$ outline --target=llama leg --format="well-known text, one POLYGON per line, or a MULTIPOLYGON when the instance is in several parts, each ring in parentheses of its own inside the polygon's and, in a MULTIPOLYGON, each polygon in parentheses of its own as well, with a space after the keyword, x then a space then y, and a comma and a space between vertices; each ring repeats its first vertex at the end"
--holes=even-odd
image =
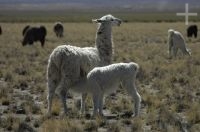
POLYGON ((135 103, 135 111, 134 109, 135 115, 133 116, 138 116, 139 114, 140 109, 141 105, 140 102, 141 104, 141 98, 138 92, 137 91, 136 87, 133 81, 132 83, 132 80, 128 80, 130 81, 125 81, 124 80, 123 85, 126 89, 128 93, 129 95, 130 93, 130 95, 134 101, 135 103))
POLYGON ((67 89, 66 88, 67 86, 64 80, 65 80, 63 77, 57 89, 56 90, 56 91, 58 94, 62 103, 65 115, 66 113, 67 115, 67 108, 66 101, 66 97, 67 89))
POLYGON ((197 32, 194 33, 195 38, 197 38, 197 32))
POLYGON ((171 44, 173 44, 172 42, 169 46, 169 57, 171 60, 172 56, 172 49, 173 45, 171 44))
POLYGON ((179 48, 173 47, 173 53, 174 57, 176 57, 178 49, 179 48))
POLYGON ((60 74, 61 72, 61 77, 60 81, 61 80, 56 90, 58 94, 59 95, 62 102, 63 107, 64 109, 64 113, 67 114, 67 110, 66 97, 67 92, 70 86, 72 86, 73 79, 74 80, 76 80, 74 79, 78 77, 77 76, 74 71, 77 71, 75 70, 79 68, 76 67, 77 65, 75 61, 73 62, 74 66, 75 67, 70 67, 72 66, 68 64, 68 62, 63 61, 60 70, 61 68, 60 74))
POLYGON ((66 99, 66 91, 64 90, 60 92, 60 99, 61 99, 64 110, 64 114, 68 115, 67 114, 67 110, 66 99))
POLYGON ((48 93, 47 97, 48 105, 48 115, 51 115, 52 102, 54 94, 55 94, 55 90, 58 84, 58 80, 60 75, 59 76, 59 72, 58 72, 56 67, 55 64, 50 62, 48 65, 47 76, 47 81, 48 79, 47 83, 48 93))
POLYGON ((85 101, 87 97, 87 93, 83 93, 82 95, 81 104, 81 113, 84 114, 85 112, 85 101))
POLYGON ((44 47, 45 39, 41 39, 40 42, 41 42, 41 46, 44 47))
POLYGON ((48 115, 51 115, 52 102, 54 94, 55 94, 55 90, 56 86, 53 84, 56 84, 52 82, 48 82, 48 93, 47 97, 48 103, 48 113, 47 111, 48 115))

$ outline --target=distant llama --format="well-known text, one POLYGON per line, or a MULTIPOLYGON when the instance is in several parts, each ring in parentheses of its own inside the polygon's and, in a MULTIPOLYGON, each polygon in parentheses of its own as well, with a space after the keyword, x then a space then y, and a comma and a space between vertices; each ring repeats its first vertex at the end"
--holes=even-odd
POLYGON ((24 36, 28 28, 30 28, 30 25, 26 25, 28 26, 25 26, 22 32, 23 37, 24 36))
POLYGON ((60 22, 56 22, 58 23, 55 23, 54 27, 54 31, 57 37, 61 37, 59 38, 63 37, 64 28, 62 23, 60 22))
POLYGON ((0 25, 0 36, 2 33, 2 29, 0 25))
POLYGON ((169 51, 170 59, 172 56, 176 57, 178 49, 180 49, 184 55, 188 55, 190 56, 191 54, 186 47, 186 44, 184 38, 181 33, 172 29, 169 29, 168 32, 168 37, 169 51), (173 52, 173 56, 172 54, 173 52))
MULTIPOLYGON (((98 23, 98 29, 96 34, 95 47, 87 47, 83 48, 74 46, 66 45, 62 45, 55 48, 51 54, 49 58, 47 70, 47 74, 48 96, 47 95, 48 102, 48 114, 51 114, 52 100, 55 93, 55 92, 59 95, 63 105, 65 115, 67 113, 66 96, 66 92, 72 88, 74 84, 75 84, 82 79, 86 77, 87 73, 95 67, 98 66, 103 66, 111 64, 113 52, 112 35, 112 26, 116 25, 120 26, 120 25, 122 21, 119 19, 111 15, 106 15, 98 19, 96 19, 92 21, 98 23)), ((81 108, 82 114, 85 110, 85 106, 86 92, 82 94, 82 99, 81 108)))
POLYGON ((23 31, 22 33, 24 37, 22 43, 23 46, 28 45, 26 44, 32 45, 34 42, 39 41, 40 41, 42 47, 44 47, 45 41, 45 39, 47 32, 46 28, 43 26, 38 27, 34 27, 26 26, 23 30, 23 31))
POLYGON ((108 94, 114 92, 118 87, 121 84, 122 87, 125 88, 129 95, 131 96, 135 103, 135 108, 134 113, 136 113, 132 116, 138 116, 139 114, 140 108, 141 98, 138 92, 137 91, 135 83, 137 74, 139 69, 139 65, 133 62, 129 62, 131 63, 117 63, 102 67, 96 67, 88 73, 87 78, 86 78, 79 82, 77 82, 77 85, 74 85, 73 90, 79 92, 85 92, 87 91, 92 94, 93 100, 93 116, 99 115, 103 115, 103 100, 104 94, 108 94))
POLYGON ((198 29, 197 25, 190 25, 187 29, 187 37, 190 38, 194 36, 196 39, 198 34, 198 29))

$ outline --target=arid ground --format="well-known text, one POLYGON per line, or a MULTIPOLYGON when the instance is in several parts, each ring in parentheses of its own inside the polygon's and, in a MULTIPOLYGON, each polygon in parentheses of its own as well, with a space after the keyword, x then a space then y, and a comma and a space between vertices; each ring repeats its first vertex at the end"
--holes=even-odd
MULTIPOLYGON (((136 83, 138 91, 142 98, 141 116, 135 118, 131 118, 134 105, 130 98, 124 89, 119 87, 115 93, 106 96, 105 101, 104 108, 105 118, 91 118, 92 108, 92 103, 90 95, 87 100, 87 107, 88 113, 84 116, 80 116, 80 100, 81 98, 79 94, 69 93, 67 102, 69 110, 69 116, 62 116, 62 107, 59 98, 55 97, 53 103, 53 116, 50 118, 46 117, 47 107, 47 102, 46 98, 47 94, 46 77, 46 73, 48 58, 53 49, 58 45, 67 44, 83 47, 88 46, 94 46, 96 29, 97 25, 93 23, 64 23, 64 38, 57 38, 53 31, 53 27, 54 23, 30 23, 12 23, 0 23, 3 33, 0 37, 0 131, 39 131, 44 132, 101 131, 117 132, 126 131, 149 131, 172 132, 187 131, 196 132, 200 131, 200 37, 191 39, 186 38, 186 27, 183 22, 166 23, 166 22, 157 23, 153 22, 145 23, 124 23, 119 27, 113 27, 113 33, 114 51, 113 62, 127 62, 134 61, 140 65, 140 70, 138 74, 136 83), (167 29, 172 28, 179 31, 185 36, 188 48, 192 51, 192 57, 184 56, 179 52, 177 58, 169 59, 167 40, 167 29), (22 39, 22 30, 27 25, 44 25, 47 29, 47 33, 46 42, 44 48, 41 47, 39 42, 23 47, 21 43, 22 39)), ((200 25, 200 23, 195 24, 200 25)))

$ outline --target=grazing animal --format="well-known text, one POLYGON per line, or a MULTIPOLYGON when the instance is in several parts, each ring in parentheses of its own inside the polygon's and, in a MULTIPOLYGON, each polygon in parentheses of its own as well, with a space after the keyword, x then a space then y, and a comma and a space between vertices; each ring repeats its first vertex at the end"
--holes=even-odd
POLYGON ((62 23, 60 22, 56 22, 58 23, 55 23, 54 27, 54 31, 57 37, 63 37, 64 28, 62 23))
POLYGON ((139 65, 133 62, 129 62, 131 63, 117 63, 102 67, 96 67, 88 73, 87 78, 77 83, 77 85, 74 85, 73 90, 79 92, 86 92, 86 91, 92 94, 93 98, 93 104, 94 106, 93 111, 93 115, 95 116, 99 114, 99 115, 103 115, 103 100, 104 94, 109 93, 111 93, 116 90, 119 85, 121 84, 121 86, 125 88, 132 98, 134 100, 135 104, 135 112, 134 110, 135 115, 133 116, 138 116, 139 114, 141 99, 140 95, 137 91, 135 83, 137 73, 139 69, 139 65))
POLYGON ((172 29, 169 29, 168 32, 168 36, 169 52, 170 57, 171 59, 172 55, 173 52, 173 56, 176 57, 178 49, 180 49, 185 56, 186 54, 190 56, 191 54, 186 47, 186 44, 184 38, 181 33, 172 29))
POLYGON ((24 36, 28 28, 30 28, 30 26, 28 25, 26 26, 25 26, 22 32, 23 37, 24 36))
POLYGON ((2 29, 0 25, 0 36, 2 33, 2 29))
POLYGON ((187 30, 187 37, 190 38, 194 36, 196 38, 197 38, 198 30, 198 29, 197 25, 192 25, 188 27, 187 30))
POLYGON ((45 43, 45 39, 47 32, 45 27, 44 26, 36 27, 27 27, 29 26, 25 27, 24 32, 24 37, 22 43, 23 47, 24 46, 28 44, 32 45, 34 42, 39 41, 41 42, 41 46, 43 47, 45 43))
MULTIPOLYGON (((112 26, 117 25, 119 26, 121 24, 121 20, 111 15, 106 15, 98 19, 96 19, 92 21, 98 23, 98 29, 96 34, 95 47, 87 47, 83 48, 74 46, 66 45, 62 45, 55 48, 51 54, 48 61, 47 74, 48 96, 47 95, 48 103, 48 114, 51 114, 52 100, 55 93, 55 92, 60 96, 63 106, 65 115, 67 113, 66 96, 66 92, 71 89, 74 84, 79 81, 83 78, 85 78, 88 72, 92 69, 97 66, 104 66, 110 64, 112 60, 113 51, 112 36, 112 26)), ((85 105, 86 93, 88 92, 84 91, 82 95, 82 99, 81 108, 82 114, 85 110, 85 105)))

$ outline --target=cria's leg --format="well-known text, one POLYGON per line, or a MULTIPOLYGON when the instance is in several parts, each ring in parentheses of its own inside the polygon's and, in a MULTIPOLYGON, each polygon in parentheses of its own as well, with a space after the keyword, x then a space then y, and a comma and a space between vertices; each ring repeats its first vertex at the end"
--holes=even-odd
POLYGON ((135 103, 135 112, 134 110, 135 114, 134 116, 138 116, 139 114, 140 108, 141 106, 140 102, 141 104, 141 98, 138 92, 137 91, 136 87, 134 83, 134 82, 131 81, 133 80, 125 80, 127 81, 123 81, 123 85, 126 89, 129 95, 131 96, 135 103))
POLYGON ((94 117, 98 115, 99 106, 102 90, 101 92, 101 88, 98 84, 97 82, 96 84, 96 80, 92 78, 88 78, 88 81, 87 79, 89 86, 88 84, 89 89, 93 90, 90 92, 92 92, 93 100, 93 115, 94 117))
POLYGON ((85 112, 85 101, 87 97, 87 93, 83 93, 82 95, 81 104, 81 113, 84 114, 85 112))
POLYGON ((99 113, 102 117, 103 115, 103 94, 100 94, 99 97, 99 113))
POLYGON ((140 111, 141 103, 141 98, 138 92, 137 91, 134 93, 135 107, 135 116, 138 116, 140 111))
POLYGON ((94 94, 93 95, 93 115, 94 117, 98 115, 99 99, 98 93, 94 94))

